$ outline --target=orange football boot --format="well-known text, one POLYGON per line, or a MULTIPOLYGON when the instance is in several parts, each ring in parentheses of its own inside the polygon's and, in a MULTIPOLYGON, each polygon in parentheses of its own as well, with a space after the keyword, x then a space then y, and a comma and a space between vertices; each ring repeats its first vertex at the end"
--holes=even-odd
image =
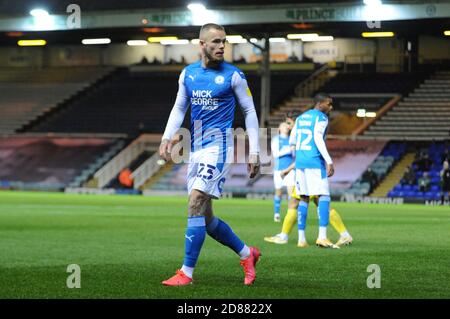
POLYGON ((243 267, 245 276, 244 283, 246 285, 252 285, 256 278, 256 271, 255 267, 261 255, 261 254, 258 248, 254 247, 250 247, 250 255, 249 257, 245 259, 240 261, 240 263, 243 267))
POLYGON ((163 285, 168 286, 182 286, 190 284, 192 284, 193 281, 192 278, 191 278, 184 274, 185 273, 181 270, 177 270, 175 275, 170 278, 169 279, 162 282, 163 285))

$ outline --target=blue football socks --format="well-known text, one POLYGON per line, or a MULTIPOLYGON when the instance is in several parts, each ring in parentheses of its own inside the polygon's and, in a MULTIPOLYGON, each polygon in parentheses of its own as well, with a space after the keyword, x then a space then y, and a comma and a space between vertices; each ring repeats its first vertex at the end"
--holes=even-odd
POLYGON ((298 209, 298 230, 302 230, 304 231, 306 227, 306 223, 308 210, 308 203, 303 201, 302 200, 299 204, 298 209))
POLYGON ((274 197, 274 214, 279 214, 280 212, 281 201, 281 197, 276 195, 274 197))
POLYGON ((330 200, 330 196, 327 196, 323 195, 319 197, 318 209, 319 211, 319 226, 322 227, 327 227, 329 223, 329 214, 330 200))
POLYGON ((206 234, 205 217, 203 216, 196 217, 188 217, 188 223, 185 235, 185 255, 183 264, 188 267, 195 267, 198 258, 203 244, 205 239, 206 234))
POLYGON ((213 218, 206 228, 208 234, 213 238, 222 244, 229 247, 238 254, 239 254, 245 245, 227 224, 218 218, 214 216, 213 218))

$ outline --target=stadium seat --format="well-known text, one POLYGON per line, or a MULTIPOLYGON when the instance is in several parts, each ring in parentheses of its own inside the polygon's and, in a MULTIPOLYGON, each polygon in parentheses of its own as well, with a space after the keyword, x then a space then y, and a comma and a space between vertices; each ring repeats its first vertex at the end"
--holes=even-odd
POLYGON ((403 191, 406 191, 407 192, 412 190, 413 189, 412 185, 405 185, 402 187, 403 191))
POLYGON ((431 187, 431 191, 436 192, 438 192, 440 190, 440 186, 438 185, 432 185, 431 187))

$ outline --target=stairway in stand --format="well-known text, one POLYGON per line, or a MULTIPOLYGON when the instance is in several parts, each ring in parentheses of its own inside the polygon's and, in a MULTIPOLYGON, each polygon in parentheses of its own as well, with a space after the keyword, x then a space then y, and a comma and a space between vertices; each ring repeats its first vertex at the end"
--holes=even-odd
POLYGON ((284 121, 286 113, 293 110, 304 112, 305 111, 313 106, 313 99, 309 97, 316 91, 326 84, 332 77, 336 75, 336 71, 329 70, 327 65, 324 65, 317 70, 306 79, 296 86, 295 93, 271 112, 268 120, 270 128, 277 128, 280 122, 284 121))
POLYGON ((313 104, 313 98, 305 98, 294 96, 284 103, 277 109, 272 112, 269 118, 269 127, 278 128, 279 123, 285 120, 285 116, 287 112, 295 110, 302 111, 302 112, 310 108, 313 104))
POLYGON ((393 187, 399 183, 403 176, 405 172, 406 167, 410 166, 413 162, 415 157, 415 153, 411 152, 405 154, 405 155, 394 167, 391 171, 378 186, 370 195, 372 197, 386 197, 388 193, 393 187))

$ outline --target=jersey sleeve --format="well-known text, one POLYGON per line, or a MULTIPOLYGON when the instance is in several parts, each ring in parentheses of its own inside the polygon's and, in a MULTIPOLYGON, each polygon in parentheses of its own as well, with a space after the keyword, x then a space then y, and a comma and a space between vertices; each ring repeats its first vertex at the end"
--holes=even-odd
POLYGON ((295 147, 297 142, 297 125, 298 117, 295 121, 294 125, 291 131, 289 140, 289 144, 291 147, 295 147))
POLYGON ((259 154, 259 127, 258 120, 252 96, 244 76, 242 72, 235 71, 232 76, 232 88, 235 95, 240 105, 245 117, 245 122, 246 128, 249 138, 249 142, 250 154, 259 154))
POLYGON ((274 136, 271 140, 271 148, 272 156, 275 158, 277 158, 279 145, 278 137, 276 136, 274 136))
POLYGON ((287 145, 280 149, 279 142, 279 135, 272 137, 271 145, 272 155, 274 158, 278 158, 292 153, 291 150, 290 146, 287 145))
POLYGON ((328 124, 328 120, 319 120, 319 117, 318 117, 315 124, 314 129, 314 141, 317 147, 317 148, 327 164, 331 164, 333 163, 331 158, 327 150, 325 142, 324 137, 328 124))
POLYGON ((162 139, 171 139, 176 132, 181 126, 183 122, 188 106, 188 98, 185 86, 184 84, 185 70, 183 70, 179 78, 179 86, 175 102, 169 117, 162 139))

